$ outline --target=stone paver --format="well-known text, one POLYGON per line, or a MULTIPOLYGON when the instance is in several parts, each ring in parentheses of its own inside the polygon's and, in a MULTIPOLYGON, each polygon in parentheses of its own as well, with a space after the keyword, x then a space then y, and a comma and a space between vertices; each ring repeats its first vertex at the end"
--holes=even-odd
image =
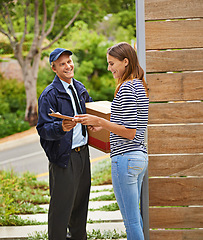
MULTIPOLYGON (((122 221, 122 217, 120 211, 89 211, 88 214, 88 220, 97 221, 110 221, 117 222, 122 221)), ((32 220, 37 221, 43 223, 48 221, 48 215, 46 214, 27 214, 25 215, 18 215, 24 220, 32 220)))
MULTIPOLYGON (((112 231, 115 229, 118 233, 125 232, 125 228, 122 219, 122 217, 119 211, 106 212, 102 211, 88 211, 88 220, 90 219, 94 221, 98 220, 104 221, 99 223, 87 223, 87 231, 97 230, 101 230, 101 232, 108 230, 112 231)), ((0 227, 0 240, 12 240, 27 239, 27 235, 32 235, 36 232, 47 232, 47 224, 45 225, 21 226, 12 226, 0 227)), ((29 142, 35 141, 39 141, 39 137, 36 132, 35 127, 29 130, 22 133, 15 134, 0 140, 0 151, 2 151, 11 148, 15 145, 16 146, 29 142)), ((103 195, 111 194, 113 193, 107 190, 112 190, 112 185, 103 185, 101 186, 92 186, 90 191, 99 191, 97 192, 91 192, 90 199, 103 195)), ((89 209, 96 209, 102 207, 102 206, 111 204, 117 201, 89 201, 89 209)), ((47 212, 46 214, 26 215, 20 215, 24 219, 28 218, 43 222, 47 222, 47 212)), ((48 204, 44 204, 40 206, 48 210, 48 204)))
MULTIPOLYGON (((27 239, 25 238, 29 235, 33 235, 36 232, 41 232, 47 231, 47 225, 38 225, 36 226, 29 226, 11 227, 13 226, 5 227, 0 227, 0 238, 1 240, 20 239, 27 239)), ((87 230, 91 232, 92 232, 93 228, 95 230, 101 230, 101 232, 109 230, 112 231, 115 229, 118 233, 125 232, 125 228, 123 222, 113 223, 107 222, 109 223, 101 223, 87 224, 87 230)))
MULTIPOLYGON (((88 220, 95 221, 103 221, 98 223, 87 223, 87 230, 91 232, 94 230, 100 230, 101 232, 109 230, 112 231, 115 229, 118 233, 125 232, 125 229, 120 211, 101 211, 95 210, 97 211, 88 211, 88 220)), ((26 239, 27 235, 32 235, 36 232, 47 231, 47 225, 36 225, 32 226, 19 226, 15 227, 11 226, 7 227, 0 227, 0 240, 22 239, 26 239)), ((110 194, 113 192, 107 191, 112 189, 112 185, 107 185, 103 186, 92 186, 90 191, 100 191, 98 192, 91 192, 90 198, 94 198, 103 195, 110 194)), ((48 217, 47 213, 44 214, 34 214, 20 215, 21 218, 24 219, 36 220, 40 222, 48 222, 48 217)), ((112 203, 116 203, 116 201, 89 201, 89 209, 96 209, 101 207, 112 203)), ((45 209, 48 209, 48 203, 43 205, 39 205, 45 209)))

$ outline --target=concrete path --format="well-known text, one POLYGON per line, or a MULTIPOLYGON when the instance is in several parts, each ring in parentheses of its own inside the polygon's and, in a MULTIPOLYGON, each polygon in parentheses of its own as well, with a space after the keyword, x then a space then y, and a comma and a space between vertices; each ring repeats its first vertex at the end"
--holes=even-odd
MULTIPOLYGON (((91 232, 94 230, 99 230, 102 232, 109 230, 112 231, 115 229, 117 233, 125 232, 125 229, 120 211, 119 210, 115 211, 101 211, 97 210, 92 212, 92 209, 97 209, 103 206, 112 204, 117 202, 115 201, 90 201, 94 198, 103 195, 112 194, 112 185, 106 185, 104 186, 92 186, 91 189, 88 216, 88 221, 99 221, 99 223, 87 223, 87 230, 91 232)), ((8 240, 27 239, 28 235, 33 235, 37 232, 47 232, 47 225, 22 226, 12 227, 14 226, 0 227, 0 240, 8 240)), ((24 219, 36 220, 40 222, 47 222, 48 217, 46 212, 46 214, 36 214, 20 215, 21 218, 24 219)), ((48 210, 48 204, 40 206, 48 210)))
MULTIPOLYGON (((117 201, 90 201, 89 206, 88 217, 88 221, 99 221, 99 223, 87 223, 87 230, 91 232, 94 230, 99 230, 102 232, 110 230, 111 232, 115 229, 117 233, 125 232, 125 229, 120 211, 92 211, 92 209, 96 209, 101 207, 105 205, 109 205, 117 201)), ((12 226, 0 227, 0 240, 16 240, 27 239, 28 235, 33 235, 37 232, 47 232, 47 224, 45 225, 23 226, 12 226)), ((30 142, 39 138, 36 133, 36 129, 33 128, 23 133, 18 133, 0 140, 0 151, 11 148, 15 145, 16 146, 23 144, 25 142, 30 142)), ((103 186, 92 186, 91 189, 90 200, 96 197, 103 195, 112 194, 112 185, 107 185, 103 186)), ((45 214, 21 215, 21 218, 26 219, 36 220, 40 222, 47 222, 47 213, 45 214)), ((48 210, 48 205, 41 205, 43 208, 48 210)))

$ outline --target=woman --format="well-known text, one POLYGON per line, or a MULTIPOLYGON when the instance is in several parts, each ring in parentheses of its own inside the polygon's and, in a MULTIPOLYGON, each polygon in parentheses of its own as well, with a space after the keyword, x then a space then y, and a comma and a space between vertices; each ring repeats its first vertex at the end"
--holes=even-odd
POLYGON ((148 164, 148 159, 146 147, 144 143, 144 134, 147 127, 148 117, 148 107, 149 103, 147 86, 144 77, 144 72, 139 64, 136 52, 128 43, 122 42, 109 48, 107 54, 108 70, 112 72, 114 78, 118 80, 114 98, 111 107, 111 116, 110 121, 96 116, 86 114, 77 116, 78 118, 74 120, 90 127, 93 131, 97 131, 102 128, 110 131, 110 141, 111 151, 110 155, 112 162, 112 181, 115 194, 125 224, 128 240, 143 240, 144 236, 142 226, 142 220, 139 207, 141 188, 142 183, 148 164))

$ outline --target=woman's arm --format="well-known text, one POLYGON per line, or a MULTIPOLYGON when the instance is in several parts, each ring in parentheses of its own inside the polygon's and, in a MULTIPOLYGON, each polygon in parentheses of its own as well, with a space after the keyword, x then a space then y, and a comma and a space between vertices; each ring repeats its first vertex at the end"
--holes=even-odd
POLYGON ((115 134, 128 139, 133 140, 135 136, 136 132, 136 129, 129 129, 122 125, 119 125, 115 123, 113 123, 103 118, 98 117, 93 115, 87 114, 84 114, 75 116, 74 121, 80 123, 81 123, 84 125, 88 125, 98 127, 98 126, 102 127, 102 128, 114 133, 115 134))

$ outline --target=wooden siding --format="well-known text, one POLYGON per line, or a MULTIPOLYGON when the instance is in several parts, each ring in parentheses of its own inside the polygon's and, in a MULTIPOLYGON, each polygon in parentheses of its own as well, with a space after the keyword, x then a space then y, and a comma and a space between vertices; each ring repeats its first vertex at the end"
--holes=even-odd
POLYGON ((169 51, 147 51, 146 54, 146 69, 148 73, 159 72, 168 72, 189 71, 202 71, 203 69, 203 48, 201 49, 189 49, 169 51))
POLYGON ((188 154, 177 154, 171 155, 167 154, 163 155, 159 154, 153 155, 149 155, 149 176, 198 176, 202 176, 203 178, 203 154, 190 154, 186 153, 188 154))
POLYGON ((183 230, 150 230, 150 240, 201 240, 203 239, 203 230, 201 229, 189 229, 191 230, 185 229, 181 229, 183 230), (175 235, 175 239, 174 238, 175 235))
POLYGON ((202 0, 173 0, 145 0, 145 20, 154 20, 167 19, 196 18, 203 17, 203 7, 202 0))
POLYGON ((188 153, 202 153, 203 151, 203 124, 191 124, 163 125, 159 124, 161 125, 149 125, 148 130, 148 146, 149 154, 167 154, 188 153))
POLYGON ((149 98, 150 102, 149 111, 148 141, 149 163, 149 208, 150 240, 167 240, 171 239, 182 240, 198 240, 203 239, 203 164, 203 48, 203 0, 145 0, 145 10, 146 62, 146 77, 149 90, 149 98))
MULTIPOLYGON (((203 205, 203 177, 166 177, 160 178, 162 177, 159 177, 155 178, 150 178, 149 181, 149 202, 150 206, 186 206, 199 205, 203 205)), ((199 221, 201 221, 200 218, 199 221)))
POLYGON ((159 124, 164 123, 162 124, 189 123, 203 123, 203 102, 173 102, 171 103, 158 103, 150 104, 149 109, 149 124, 159 124))
POLYGON ((162 73, 154 74, 147 74, 147 80, 149 91, 149 98, 151 102, 162 101, 183 101, 198 100, 202 100, 203 98, 203 71, 201 72, 188 72, 176 73, 160 74, 162 73))
POLYGON ((201 48, 203 45, 203 19, 200 19, 196 20, 170 21, 150 22, 146 22, 145 26, 146 28, 146 49, 150 50, 151 49, 170 49, 197 48, 201 48))
POLYGON ((179 228, 202 228, 203 226, 203 217, 202 219, 203 213, 203 207, 167 207, 163 208, 159 207, 151 207, 149 210, 149 220, 150 228, 179 228))

